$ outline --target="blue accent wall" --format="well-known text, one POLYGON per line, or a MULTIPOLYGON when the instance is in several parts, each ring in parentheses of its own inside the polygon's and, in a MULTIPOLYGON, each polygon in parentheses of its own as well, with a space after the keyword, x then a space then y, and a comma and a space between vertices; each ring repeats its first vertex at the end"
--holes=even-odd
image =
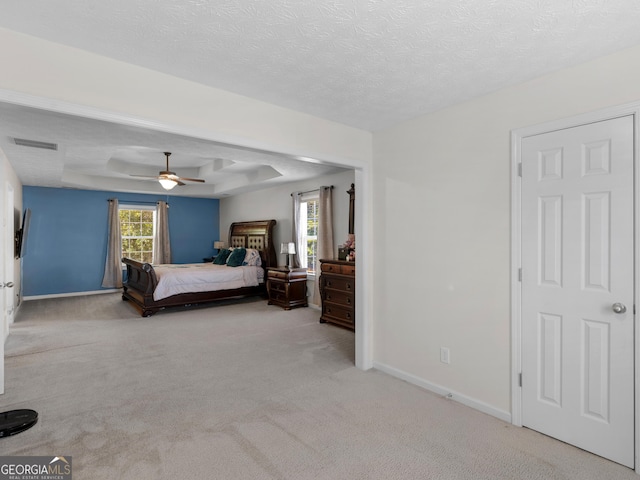
POLYGON ((198 263, 213 255, 213 241, 227 238, 219 232, 219 200, 173 196, 134 194, 111 192, 23 186, 23 208, 31 208, 31 221, 22 268, 22 292, 24 296, 70 293, 101 290, 107 246, 108 199, 117 198, 121 204, 133 205, 137 204, 148 205, 163 199, 169 203, 169 226, 173 263, 198 263))

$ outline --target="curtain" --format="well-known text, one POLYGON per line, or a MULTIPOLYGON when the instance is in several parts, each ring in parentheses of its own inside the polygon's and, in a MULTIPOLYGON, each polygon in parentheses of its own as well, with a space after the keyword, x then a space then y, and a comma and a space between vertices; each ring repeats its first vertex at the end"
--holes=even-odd
POLYGON ((314 288, 313 303, 320 306, 321 302, 319 289, 320 259, 331 259, 335 257, 333 238, 333 217, 332 194, 332 187, 326 186, 322 186, 319 190, 319 204, 318 213, 319 219, 318 232, 317 253, 316 276, 317 280, 314 288))
POLYGON ((108 209, 108 231, 107 252, 105 264, 105 269, 102 283, 102 287, 109 288, 120 288, 123 286, 122 277, 122 265, 121 261, 122 253, 122 243, 120 227, 118 199, 110 199, 108 209))
POLYGON ((296 253, 293 256, 292 267, 297 268, 307 268, 307 260, 306 255, 301 255, 301 252, 306 252, 306 246, 304 242, 304 230, 306 226, 301 224, 300 206, 301 204, 301 193, 299 192, 292 193, 293 201, 293 221, 292 236, 294 240, 296 253))
POLYGON ((171 263, 171 253, 169 232, 168 213, 169 205, 163 201, 157 201, 157 211, 156 228, 154 234, 153 264, 167 264, 171 263))

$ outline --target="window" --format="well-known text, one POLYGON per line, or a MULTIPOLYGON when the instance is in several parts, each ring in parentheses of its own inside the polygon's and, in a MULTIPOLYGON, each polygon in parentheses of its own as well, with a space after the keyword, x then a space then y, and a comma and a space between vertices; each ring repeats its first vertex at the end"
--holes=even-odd
POLYGON ((307 266, 307 273, 313 275, 316 273, 317 250, 318 218, 319 203, 317 195, 313 197, 302 197, 300 205, 300 219, 301 225, 307 226, 303 233, 303 241, 306 245, 306 255, 302 254, 300 255, 303 268, 307 266))
POLYGON ((156 212, 155 207, 129 206, 124 205, 119 207, 119 213, 122 242, 122 256, 144 263, 152 263, 153 259, 153 242, 155 227, 156 212))

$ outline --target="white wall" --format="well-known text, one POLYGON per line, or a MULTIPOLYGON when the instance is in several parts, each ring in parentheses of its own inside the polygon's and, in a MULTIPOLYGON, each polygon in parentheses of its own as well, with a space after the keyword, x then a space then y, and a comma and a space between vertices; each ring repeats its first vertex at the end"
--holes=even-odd
POLYGON ((397 126, 374 134, 374 250, 377 260, 374 264, 374 365, 396 371, 415 380, 461 394, 508 416, 510 407, 510 130, 637 100, 640 96, 640 46, 543 77, 397 126), (440 346, 451 348, 451 363, 447 365, 439 362, 440 346))
MULTIPOLYGON (((335 248, 347 239, 348 225, 349 195, 346 193, 354 182, 354 171, 350 170, 341 173, 323 176, 302 182, 297 182, 249 193, 224 198, 220 200, 220 232, 226 242, 230 225, 234 222, 268 219, 273 219, 277 221, 274 236, 275 245, 293 240, 292 229, 292 202, 291 193, 295 191, 307 191, 316 189, 321 186, 328 186, 333 185, 334 242, 335 248)), ((279 264, 284 264, 284 258, 276 247, 279 264)), ((312 292, 313 286, 310 279, 308 289, 312 292)), ((358 200, 358 193, 356 188, 356 203, 358 200)))

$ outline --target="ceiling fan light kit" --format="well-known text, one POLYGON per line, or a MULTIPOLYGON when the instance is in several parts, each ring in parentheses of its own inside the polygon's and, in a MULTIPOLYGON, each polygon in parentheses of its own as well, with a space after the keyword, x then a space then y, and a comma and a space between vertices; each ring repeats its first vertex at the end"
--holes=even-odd
POLYGON ((177 184, 177 182, 171 179, 167 178, 161 178, 160 177, 159 182, 164 189, 166 190, 170 190, 174 188, 177 184))
POLYGON ((154 178, 158 180, 162 187, 166 190, 171 190, 177 185, 183 186, 186 185, 183 181, 189 181, 194 182, 205 183, 205 180, 196 178, 192 178, 180 177, 175 174, 175 172, 169 170, 169 157, 171 154, 171 152, 163 152, 166 157, 166 171, 160 171, 158 176, 149 177, 145 175, 131 175, 133 176, 150 178, 154 178))

